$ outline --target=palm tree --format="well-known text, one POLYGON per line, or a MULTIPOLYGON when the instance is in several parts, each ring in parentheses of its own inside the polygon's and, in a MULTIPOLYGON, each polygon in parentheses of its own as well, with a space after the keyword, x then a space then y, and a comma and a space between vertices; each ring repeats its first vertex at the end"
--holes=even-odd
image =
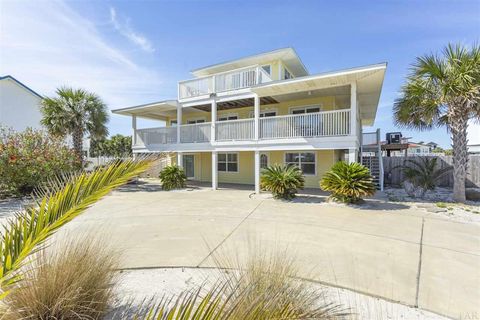
POLYGON ((394 102, 394 115, 396 124, 403 127, 421 130, 427 130, 437 127, 446 126, 452 138, 454 173, 454 201, 465 202, 465 182, 468 157, 467 144, 467 135, 468 119, 480 120, 480 47, 475 45, 470 48, 460 45, 449 45, 444 49, 442 57, 434 54, 417 58, 407 79, 407 83, 401 88, 401 97, 394 102))
POLYGON ((56 90, 57 97, 47 98, 43 99, 41 109, 43 114, 43 118, 41 122, 51 134, 64 137, 68 135, 72 136, 74 150, 79 159, 83 159, 82 152, 83 137, 88 133, 92 139, 99 139, 103 138, 108 134, 108 130, 106 126, 108 119, 108 111, 106 105, 96 94, 90 93, 82 89, 76 89, 65 87, 56 90))

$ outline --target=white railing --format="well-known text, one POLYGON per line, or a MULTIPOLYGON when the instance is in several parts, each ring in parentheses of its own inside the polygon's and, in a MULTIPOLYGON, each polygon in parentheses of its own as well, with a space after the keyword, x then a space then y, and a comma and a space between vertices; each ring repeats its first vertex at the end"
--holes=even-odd
POLYGON ((180 126, 180 143, 198 143, 209 142, 211 139, 211 123, 198 123, 196 124, 188 124, 180 126))
POLYGON ((374 147, 376 148, 379 141, 378 138, 377 132, 365 132, 367 133, 362 133, 362 146, 367 146, 374 147))
POLYGON ((213 85, 213 77, 204 77, 202 78, 195 79, 179 82, 179 98, 188 98, 193 97, 210 94, 210 93, 214 92, 213 85))
POLYGON ((260 118, 260 138, 265 139, 287 138, 304 137, 333 136, 350 135, 350 109, 338 110, 296 115, 291 115, 272 117, 260 118))
POLYGON ((272 81, 272 80, 268 73, 259 66, 253 66, 220 73, 210 76, 179 82, 179 99, 195 97, 212 93, 228 91, 251 87, 258 84, 272 81))
POLYGON ((216 129, 216 141, 241 140, 254 140, 254 119, 239 119, 241 120, 220 121, 215 123, 216 129))
POLYGON ((145 145, 162 144, 169 144, 177 142, 177 131, 175 127, 161 127, 157 128, 140 129, 136 130, 137 137, 137 141, 136 145, 142 145, 147 146, 145 145))

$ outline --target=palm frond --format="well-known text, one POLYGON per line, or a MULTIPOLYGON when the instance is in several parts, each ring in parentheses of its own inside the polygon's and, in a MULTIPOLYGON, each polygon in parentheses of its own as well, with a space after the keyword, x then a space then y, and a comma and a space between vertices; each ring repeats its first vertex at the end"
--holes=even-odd
POLYGON ((150 159, 115 161, 106 167, 97 169, 91 173, 83 173, 71 178, 66 182, 60 184, 49 193, 47 192, 37 201, 38 205, 18 214, 4 225, 0 247, 0 287, 8 293, 8 286, 20 279, 20 275, 16 273, 25 262, 28 256, 39 250, 48 238, 54 234, 57 230, 76 217, 115 188, 126 183, 131 179, 147 169, 151 163, 150 159))

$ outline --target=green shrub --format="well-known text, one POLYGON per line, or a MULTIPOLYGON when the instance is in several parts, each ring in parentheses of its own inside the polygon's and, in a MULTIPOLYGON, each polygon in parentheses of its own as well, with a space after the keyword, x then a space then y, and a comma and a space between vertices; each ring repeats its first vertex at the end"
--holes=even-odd
POLYGON ((299 189, 303 189, 305 180, 302 171, 297 167, 292 165, 288 166, 272 165, 263 170, 260 182, 262 189, 272 192, 274 198, 279 199, 279 198, 289 200, 294 198, 299 189))
POLYGON ((50 136, 45 132, 29 128, 22 132, 18 132, 0 127, 0 195, 12 195, 16 196, 28 194, 34 189, 51 179, 59 175, 77 170, 81 167, 81 162, 66 144, 63 139, 50 136))
POLYGON ((348 164, 341 161, 334 164, 330 170, 323 177, 320 182, 320 186, 322 190, 332 192, 331 197, 336 200, 345 203, 354 203, 359 201, 362 197, 374 195, 377 190, 368 168, 360 164, 355 162, 348 164))
POLYGON ((32 263, 24 268, 23 273, 24 279, 10 287, 11 293, 2 301, 7 308, 4 319, 103 319, 108 310, 113 306, 114 300, 113 286, 118 274, 118 255, 106 246, 104 242, 87 236, 75 241, 67 241, 54 249, 51 247, 38 253, 32 263))
POLYGON ((405 190, 409 196, 423 198, 425 194, 428 190, 434 190, 439 179, 452 170, 451 166, 440 169, 437 169, 437 158, 419 157, 416 160, 406 159, 403 165, 394 168, 400 168, 403 172, 404 176, 404 180, 403 182, 405 190))
POLYGON ((186 187, 186 182, 187 178, 185 174, 183 169, 175 165, 171 165, 166 167, 160 172, 159 177, 161 181, 163 190, 168 190, 184 188, 186 187))

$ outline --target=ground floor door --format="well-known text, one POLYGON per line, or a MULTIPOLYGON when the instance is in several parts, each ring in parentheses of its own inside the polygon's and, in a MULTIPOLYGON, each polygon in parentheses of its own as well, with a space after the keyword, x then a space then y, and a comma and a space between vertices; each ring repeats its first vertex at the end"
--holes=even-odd
POLYGON ((194 155, 183 155, 183 164, 186 176, 188 177, 186 178, 193 178, 195 177, 195 173, 194 170, 195 166, 194 155))

